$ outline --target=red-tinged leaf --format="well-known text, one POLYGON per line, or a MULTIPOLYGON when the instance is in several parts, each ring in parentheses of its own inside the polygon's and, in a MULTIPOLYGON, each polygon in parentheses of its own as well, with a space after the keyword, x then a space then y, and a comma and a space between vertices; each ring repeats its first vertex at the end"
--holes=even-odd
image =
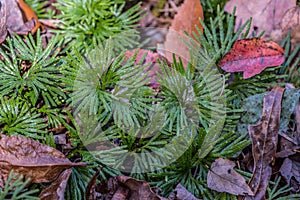
POLYGON ((215 160, 211 167, 210 171, 208 172, 207 179, 207 183, 209 188, 215 190, 219 192, 226 192, 235 195, 243 195, 247 194, 250 195, 254 195, 243 176, 239 174, 233 169, 235 165, 236 164, 232 161, 226 159, 220 158, 216 160, 215 160))
POLYGON ((274 42, 258 38, 253 38, 251 39, 247 39, 239 40, 235 42, 231 51, 225 55, 219 64, 221 68, 227 72, 243 72, 243 78, 245 79, 250 78, 256 75, 261 73, 265 68, 274 66, 278 66, 282 64, 285 60, 284 55, 284 51, 279 45, 274 42))
POLYGON ((68 160, 61 152, 53 148, 30 139, 22 136, 6 136, 0 133, 0 177, 0 187, 2 187, 7 179, 10 171, 13 170, 17 173, 23 175, 26 179, 30 178, 33 183, 49 182, 52 181, 58 177, 60 173, 66 169, 76 166, 85 166, 85 163, 73 163, 68 160))
POLYGON ((65 200, 64 195, 68 180, 72 172, 72 169, 68 169, 66 170, 60 174, 60 175, 50 186, 45 189, 40 193, 39 198, 42 200, 65 200))
POLYGON ((250 187, 254 193, 254 197, 247 196, 245 199, 249 200, 252 199, 258 200, 265 199, 265 193, 271 176, 272 170, 270 164, 275 161, 275 156, 277 147, 278 135, 280 124, 281 103, 283 94, 285 89, 280 87, 275 87, 270 93, 264 96, 264 103, 263 112, 260 121, 255 125, 249 125, 248 129, 252 142, 252 153, 254 160, 254 169, 253 174, 249 183, 250 187))

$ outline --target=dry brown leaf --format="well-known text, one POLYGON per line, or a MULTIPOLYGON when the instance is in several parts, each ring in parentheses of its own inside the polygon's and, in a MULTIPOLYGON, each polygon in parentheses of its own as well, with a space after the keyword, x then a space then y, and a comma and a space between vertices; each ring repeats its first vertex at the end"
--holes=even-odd
POLYGON ((182 38, 186 38, 184 32, 185 30, 190 36, 193 32, 197 33, 196 26, 198 26, 201 30, 203 29, 200 22, 200 19, 204 20, 203 10, 201 4, 199 0, 185 0, 179 9, 178 13, 176 14, 169 30, 166 36, 166 40, 164 44, 166 58, 171 62, 173 59, 172 55, 173 53, 177 56, 180 56, 183 60, 185 64, 189 61, 189 50, 187 46, 182 42, 182 38))
POLYGON ((183 199, 190 200, 200 200, 197 198, 192 194, 184 187, 179 183, 176 187, 174 191, 169 195, 168 199, 171 200, 182 200, 180 199, 185 200, 183 199))
POLYGON ((93 200, 97 199, 97 196, 101 196, 103 199, 124 200, 149 200, 147 199, 156 200, 169 200, 166 198, 164 198, 154 193, 151 189, 148 183, 144 181, 138 180, 131 177, 123 176, 118 176, 109 178, 108 182, 103 181, 97 185, 96 182, 97 175, 96 173, 88 185, 87 189, 87 193, 86 199, 93 200))
POLYGON ((247 196, 246 198, 247 200, 252 199, 265 199, 265 193, 271 176, 272 170, 270 165, 275 159, 280 123, 281 103, 284 90, 285 89, 277 86, 268 94, 264 96, 264 103, 263 112, 260 121, 255 125, 249 125, 248 129, 252 142, 252 152, 254 160, 254 171, 249 184, 250 187, 254 193, 254 197, 247 196))
POLYGON ((117 179, 119 183, 120 183, 130 190, 129 192, 130 196, 128 199, 131 200, 138 200, 136 199, 143 200, 149 200, 147 199, 156 200, 167 200, 167 198, 161 197, 153 192, 150 187, 149 184, 144 181, 138 180, 130 177, 124 176, 117 176, 117 179))
POLYGON ((280 171, 281 175, 286 179, 287 183, 290 183, 291 178, 294 177, 299 183, 300 181, 300 163, 294 160, 287 158, 286 158, 283 163, 279 171, 280 171))
POLYGON ((27 21, 34 20, 35 24, 34 28, 31 31, 32 34, 36 32, 39 27, 43 28, 41 23, 39 21, 37 16, 31 7, 27 5, 24 1, 25 0, 18 0, 19 7, 20 7, 23 12, 25 16, 27 21))
POLYGON ((215 190, 219 192, 226 192, 235 195, 243 195, 247 194, 249 195, 253 195, 253 193, 250 188, 247 184, 246 181, 243 176, 238 173, 233 169, 235 165, 236 164, 232 161, 225 159, 221 158, 217 158, 213 163, 209 172, 208 171, 207 180, 207 184, 209 188, 215 190))
POLYGON ((7 35, 7 31, 14 33, 26 35, 30 31, 34 30, 36 24, 36 20, 34 18, 24 21, 23 18, 22 13, 20 9, 16 0, 3 0, 1 1, 0 14, 0 18, 1 16, 0 23, 0 29, 1 27, 0 36, 0 43, 2 43, 5 39, 7 35))
POLYGON ((45 189, 40 193, 39 198, 42 200, 64 200, 64 195, 68 180, 72 172, 72 169, 68 169, 66 170, 60 174, 60 175, 50 186, 45 189))
POLYGON ((30 139, 22 136, 7 136, 0 133, 0 173, 4 181, 4 182, 0 180, 0 187, 3 187, 4 183, 7 179, 10 171, 12 170, 16 173, 22 174, 26 179, 30 178, 33 183, 50 182, 57 178, 60 173, 66 169, 76 166, 85 166, 85 163, 73 163, 68 160, 61 152, 53 148, 30 139))
POLYGON ((252 16, 252 22, 250 34, 254 29, 256 33, 260 33, 261 31, 266 30, 265 35, 270 35, 272 31, 276 29, 280 29, 281 20, 285 12, 296 5, 296 0, 251 0, 253 1, 245 0, 230 0, 225 4, 224 10, 230 13, 232 13, 234 6, 236 6, 236 16, 235 31, 252 16))
POLYGON ((281 27, 283 34, 283 35, 287 35, 288 32, 290 32, 291 36, 291 42, 293 46, 293 48, 299 44, 300 40, 300 6, 295 6, 287 11, 284 15, 281 22, 281 27))

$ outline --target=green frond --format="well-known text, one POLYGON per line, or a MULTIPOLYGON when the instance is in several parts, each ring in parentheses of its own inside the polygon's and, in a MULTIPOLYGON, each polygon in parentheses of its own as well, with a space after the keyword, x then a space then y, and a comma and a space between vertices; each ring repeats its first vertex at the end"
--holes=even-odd
POLYGON ((30 182, 30 179, 28 179, 24 181, 24 177, 23 175, 19 175, 15 173, 12 171, 10 171, 8 178, 3 189, 0 186, 0 200, 12 199, 13 200, 25 199, 32 200, 37 200, 40 198, 36 197, 36 196, 39 191, 36 189, 32 190, 28 190, 28 188, 27 187, 30 182))
POLYGON ((86 195, 86 188, 88 184, 95 172, 91 168, 85 167, 75 167, 77 168, 72 168, 72 172, 68 181, 68 182, 65 193, 65 199, 70 200, 76 199, 80 199, 85 200, 86 198, 85 193, 86 195))
POLYGON ((140 3, 123 12, 125 1, 123 0, 114 1, 108 0, 96 0, 92 1, 78 0, 58 0, 55 4, 56 8, 61 11, 61 14, 57 16, 62 22, 57 26, 61 29, 56 32, 59 32, 71 46, 76 48, 81 52, 88 52, 85 50, 90 50, 95 48, 107 39, 111 37, 121 42, 122 43, 118 43, 117 49, 122 49, 136 44, 136 37, 138 37, 138 32, 133 28, 137 26, 137 22, 142 18, 141 14, 143 10, 139 10, 140 6, 140 3))
POLYGON ((0 119, 1 133, 8 135, 22 135, 30 138, 39 139, 43 139, 44 137, 43 135, 47 133, 46 129, 47 125, 45 122, 45 119, 41 118, 41 116, 35 109, 30 107, 27 103, 22 100, 18 99, 2 99, 0 106, 0 119))
POLYGON ((300 77, 300 67, 299 69, 300 62, 300 58, 296 56, 299 54, 300 50, 300 45, 298 44, 294 49, 292 53, 291 50, 291 41, 290 34, 288 34, 286 38, 282 41, 281 46, 282 47, 285 49, 285 53, 284 54, 286 58, 285 62, 283 63, 281 68, 279 70, 279 74, 285 74, 288 76, 285 76, 285 81, 288 82, 293 83, 295 86, 296 87, 300 85, 300 81, 299 83, 300 77))
POLYGON ((39 0, 25 0, 26 4, 27 4, 32 8, 39 19, 53 19, 55 15, 55 11, 51 9, 46 7, 47 5, 47 1, 39 0))
POLYGON ((60 103, 60 101, 66 97, 62 89, 60 81, 61 74, 60 69, 61 62, 57 55, 60 44, 56 38, 53 38, 44 50, 42 46, 42 39, 38 30, 35 40, 32 35, 30 35, 25 37, 25 41, 20 37, 16 35, 15 37, 6 39, 8 45, 3 45, 3 49, 0 49, 0 53, 5 59, 0 61, 0 71, 1 75, 0 80, 0 93, 1 97, 7 96, 16 97, 20 97, 26 99, 34 106, 35 106, 39 98, 43 99, 45 105, 54 106, 60 103))
POLYGON ((68 85, 67 89, 72 92, 70 93, 71 101, 71 105, 77 113, 82 112, 86 112, 90 115, 98 115, 100 123, 105 124, 109 122, 112 118, 119 127, 139 126, 142 120, 147 118, 147 112, 151 107, 151 103, 156 100, 151 99, 151 96, 154 96, 154 92, 146 86, 148 80, 146 77, 148 73, 145 73, 144 70, 147 65, 142 65, 143 59, 136 66, 134 63, 136 55, 126 60, 123 54, 114 57, 113 48, 113 40, 109 39, 104 45, 100 45, 98 49, 91 51, 86 58, 74 53, 74 55, 79 57, 70 56, 66 63, 71 68, 69 71, 70 76, 66 77, 65 85, 68 85))

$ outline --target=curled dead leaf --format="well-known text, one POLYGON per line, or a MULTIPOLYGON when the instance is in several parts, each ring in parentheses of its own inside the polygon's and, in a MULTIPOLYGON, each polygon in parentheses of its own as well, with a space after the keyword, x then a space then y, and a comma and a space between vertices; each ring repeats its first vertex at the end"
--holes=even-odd
POLYGON ((64 195, 67 184, 67 183, 72 172, 72 169, 67 169, 59 175, 59 176, 50 186, 45 189, 40 193, 39 198, 42 200, 65 200, 64 195))
MULTIPOLYGON (((284 88, 279 87, 275 87, 270 93, 264 96, 264 103, 263 112, 260 121, 255 125, 249 125, 248 129, 252 142, 252 152, 254 160, 254 171, 250 181, 249 185, 254 193, 254 199, 264 199, 268 184, 271 176, 272 170, 270 164, 275 161, 275 156, 277 148, 278 135, 280 124, 281 103, 284 91, 284 88)), ((246 199, 251 199, 253 198, 247 195, 246 199)))
POLYGON ((29 33, 29 32, 34 33, 35 33, 38 28, 42 26, 33 10, 22 0, 3 0, 1 1, 0 12, 0 43, 2 43, 5 39, 7 35, 7 32, 21 34, 21 35, 25 35, 29 33), (26 19, 23 19, 23 14, 21 13, 24 13, 26 19))
POLYGON ((31 31, 32 34, 36 32, 39 27, 43 28, 42 24, 39 21, 37 16, 31 7, 27 5, 24 1, 25 0, 18 0, 19 7, 20 7, 23 12, 25 16, 27 21, 33 20, 35 24, 35 25, 31 31))

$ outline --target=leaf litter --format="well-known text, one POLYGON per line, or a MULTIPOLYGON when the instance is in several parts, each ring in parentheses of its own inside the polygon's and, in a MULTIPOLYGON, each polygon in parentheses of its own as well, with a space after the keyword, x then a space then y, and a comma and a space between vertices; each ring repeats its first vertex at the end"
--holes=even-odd
MULTIPOLYGON (((264 106, 261 118, 256 125, 249 125, 249 134, 252 140, 252 155, 254 159, 253 174, 249 185, 245 184, 245 179, 234 170, 235 165, 233 161, 220 158, 213 163, 208 174, 208 184, 210 188, 222 192, 226 192, 237 195, 248 195, 245 199, 260 199, 265 197, 266 189, 272 173, 272 168, 276 158, 285 158, 279 171, 288 183, 295 178, 299 183, 299 157, 298 153, 300 137, 300 102, 295 106, 289 106, 282 98, 287 91, 283 92, 283 88, 276 87, 264 97, 264 106), (288 111, 284 120, 281 114, 285 105, 288 111), (296 126, 292 128, 288 127, 293 116, 296 126), (288 130, 292 129, 293 135, 288 134, 288 130)), ((72 163, 60 152, 47 146, 20 136, 9 136, 1 135, 0 146, 0 161, 1 165, 0 172, 0 187, 4 186, 8 173, 12 169, 19 173, 23 174, 34 183, 52 182, 50 186, 43 190, 40 195, 40 199, 62 199, 67 182, 72 171, 71 167, 85 166, 85 163, 72 163)), ((220 63, 224 70, 230 72, 244 72, 244 78, 250 78, 258 74, 267 67, 280 65, 284 61, 282 48, 275 43, 255 38, 253 39, 242 40, 242 47, 234 43, 232 51, 227 54, 220 63), (249 45, 248 54, 241 51, 243 44, 249 45), (268 56, 276 56, 269 60, 268 56), (258 54, 254 52, 259 50, 258 54)), ((197 199, 179 183, 168 198, 163 197, 153 190, 147 182, 124 176, 111 177, 107 182, 96 183, 97 173, 89 184, 87 199, 97 199, 96 196, 100 194, 115 199, 154 199, 197 199)), ((0 12, 0 24, 1 28, 0 37, 0 42, 4 41, 8 32, 23 34, 34 33, 41 25, 36 16, 23 0, 19 0, 18 4, 14 1, 3 1, 0 12), (22 12, 27 17, 21 19, 22 12), (15 9, 7 11, 6 7, 15 9)), ((279 12, 273 13, 274 19, 271 30, 267 27, 271 24, 258 22, 258 17, 254 16, 253 22, 257 32, 266 27, 271 31, 280 27, 284 32, 290 31, 297 39, 299 23, 299 7, 285 6, 279 12), (288 8, 288 12, 281 12, 288 8), (281 26, 279 22, 282 17, 281 26)), ((195 31, 195 24, 202 28, 199 22, 199 18, 203 20, 202 6, 195 1, 185 0, 170 29, 180 32, 182 38, 184 29, 190 34, 195 31)), ((178 53, 171 37, 167 36, 165 47, 188 59, 188 49, 181 48, 178 53)), ((146 62, 154 63, 159 56, 147 50, 139 50, 139 56, 145 53, 150 54, 146 58, 146 62)), ((243 21, 246 14, 241 14, 243 8, 239 5, 236 20, 243 21)), ((273 0, 269 2, 271 6, 266 11, 270 15, 273 7, 282 4, 275 5, 273 0)), ((156 82, 152 79, 155 67, 150 72, 150 83, 156 86, 156 82)), ((295 93, 290 99, 300 99, 295 93)), ((127 53, 132 56, 132 51, 127 53)), ((288 2, 293 4, 294 0, 288 2)), ((252 4, 247 1, 248 6, 252 4)), ((180 41, 177 36, 176 41, 180 41)))

